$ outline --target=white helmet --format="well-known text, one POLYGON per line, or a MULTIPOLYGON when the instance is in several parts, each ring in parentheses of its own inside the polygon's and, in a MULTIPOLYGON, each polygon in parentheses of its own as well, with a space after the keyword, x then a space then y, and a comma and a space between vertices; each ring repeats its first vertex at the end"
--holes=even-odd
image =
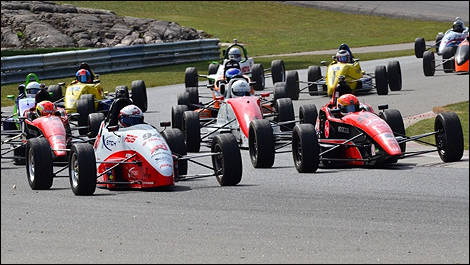
POLYGON ((229 50, 228 54, 228 58, 236 61, 239 62, 241 61, 241 53, 239 49, 235 47, 233 47, 229 50))
POLYGON ((138 107, 135 105, 128 105, 121 109, 119 115, 118 114, 119 125, 122 127, 127 127, 143 123, 144 119, 142 110, 138 107))
POLYGON ((26 95, 33 96, 35 96, 39 91, 41 87, 41 86, 38 82, 32 81, 34 82, 29 82, 27 86, 26 87, 26 95))
POLYGON ((236 81, 232 83, 231 87, 232 93, 236 96, 249 96, 251 91, 251 89, 247 81, 243 79, 239 79, 241 80, 236 80, 236 81))

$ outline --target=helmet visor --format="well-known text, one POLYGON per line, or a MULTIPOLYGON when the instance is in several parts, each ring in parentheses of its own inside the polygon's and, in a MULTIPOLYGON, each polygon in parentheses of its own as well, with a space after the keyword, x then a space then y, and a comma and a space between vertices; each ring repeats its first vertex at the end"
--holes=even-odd
POLYGON ((79 82, 86 83, 87 81, 87 76, 85 75, 79 75, 79 82))
POLYGON ((344 106, 341 108, 341 112, 346 113, 355 112, 355 105, 347 105, 349 106, 344 106))
POLYGON ((134 125, 143 123, 143 117, 131 116, 124 116, 122 117, 121 118, 121 123, 127 126, 132 126, 134 125))

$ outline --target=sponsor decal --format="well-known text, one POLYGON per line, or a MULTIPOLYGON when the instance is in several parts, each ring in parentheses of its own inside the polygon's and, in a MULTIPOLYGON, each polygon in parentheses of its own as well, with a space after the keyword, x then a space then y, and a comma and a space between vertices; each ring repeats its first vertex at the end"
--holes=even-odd
POLYGON ((167 144, 161 143, 163 144, 158 144, 153 147, 152 148, 150 151, 151 155, 152 154, 158 150, 163 150, 167 151, 168 149, 166 145, 167 144))
POLYGON ((329 129, 330 125, 328 120, 325 121, 324 129, 324 133, 326 138, 329 138, 329 133, 330 127, 329 129))
POLYGON ((103 138, 103 146, 110 151, 112 151, 113 148, 116 147, 117 143, 115 140, 115 139, 109 137, 107 138, 106 139, 104 135, 103 138))
POLYGON ((339 125, 337 129, 338 131, 338 132, 342 133, 349 134, 349 128, 340 126, 339 125))
POLYGON ((163 163, 165 164, 160 164, 159 168, 160 166, 160 169, 167 167, 172 167, 172 164, 168 163, 163 163))
POLYGON ((133 167, 129 169, 128 174, 128 178, 131 179, 137 179, 138 175, 138 169, 135 167, 133 167))
POLYGON ((125 141, 125 142, 134 143, 135 141, 138 137, 139 136, 136 136, 128 134, 127 136, 126 134, 125 141))

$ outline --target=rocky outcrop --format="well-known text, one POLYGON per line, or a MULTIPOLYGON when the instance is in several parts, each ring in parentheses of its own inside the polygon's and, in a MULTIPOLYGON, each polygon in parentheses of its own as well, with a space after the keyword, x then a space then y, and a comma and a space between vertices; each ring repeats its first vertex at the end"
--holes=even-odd
POLYGON ((122 46, 200 39, 209 36, 202 31, 191 28, 185 28, 174 22, 124 16, 118 16, 113 12, 108 10, 81 8, 66 4, 62 5, 50 2, 40 1, 1 1, 1 48, 29 48, 62 47, 103 47, 122 46))

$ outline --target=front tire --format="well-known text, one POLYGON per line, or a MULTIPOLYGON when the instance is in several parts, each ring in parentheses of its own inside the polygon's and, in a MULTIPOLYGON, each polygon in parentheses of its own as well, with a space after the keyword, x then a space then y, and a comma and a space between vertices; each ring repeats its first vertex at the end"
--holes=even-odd
POLYGON ((85 143, 77 143, 72 145, 69 163, 69 179, 72 191, 76 195, 91 195, 95 192, 96 188, 96 160, 94 152, 92 145, 85 143))
POLYGON ((402 80, 401 69, 400 65, 398 61, 389 61, 387 67, 387 74, 389 85, 391 91, 400 91, 402 88, 402 80))
POLYGON ((322 79, 321 70, 322 69, 318 66, 310 66, 309 65, 307 74, 308 76, 307 80, 309 84, 308 85, 309 95, 313 96, 317 95, 318 91, 318 85, 316 84, 312 84, 312 82, 316 82, 321 79, 322 79))
POLYGON ((254 64, 252 69, 251 74, 252 81, 254 81, 255 82, 254 89, 257 90, 257 91, 262 90, 265 88, 265 79, 263 66, 260 64, 254 64))
POLYGON ((198 87, 198 73, 196 68, 194 67, 187 67, 185 71, 185 87, 198 87))
POLYGON ((310 124, 299 124, 294 127, 292 135, 292 151, 294 163, 296 168, 299 173, 311 173, 315 172, 318 168, 320 159, 319 158, 320 148, 314 126, 310 124))
POLYGON ((416 37, 414 46, 415 56, 418 58, 423 58, 423 54, 426 48, 426 46, 424 38, 417 38, 416 37))
MULTIPOLYGON (((82 127, 84 126, 88 126, 88 115, 95 112, 95 96, 92 94, 83 94, 77 102, 77 112, 79 113, 78 122, 78 126, 82 127)), ((82 128, 78 130, 80 135, 86 135, 88 131, 88 128, 82 128)))
POLYGON ((315 104, 309 104, 307 105, 303 105, 299 107, 299 115, 300 123, 303 124, 311 124, 314 126, 316 126, 317 116, 318 118, 318 112, 315 104))
POLYGON ((256 119, 250 122, 249 131, 249 149, 251 161, 255 168, 271 168, 273 165, 275 157, 275 147, 273 131, 269 121, 264 119, 260 120, 256 119))
POLYGON ((105 115, 102 113, 91 113, 88 117, 88 121, 89 127, 88 136, 89 138, 93 138, 96 137, 99 131, 102 121, 106 120, 105 119, 105 115))
MULTIPOLYGON (((184 142, 184 135, 182 131, 180 129, 176 128, 166 128, 162 133, 162 135, 167 143, 172 153, 177 155, 178 156, 183 156, 187 154, 186 146, 184 142)), ((177 164, 178 166, 177 175, 187 175, 188 167, 188 161, 186 160, 178 160, 177 164)))
POLYGON ((431 51, 425 51, 423 57, 423 71, 425 76, 434 76, 435 72, 435 56, 433 52, 431 51))
POLYGON ((382 65, 378 66, 377 66, 375 70, 375 83, 378 96, 379 95, 387 95, 388 93, 388 85, 387 76, 386 67, 382 65))
POLYGON ((435 120, 434 130, 439 132, 435 136, 436 146, 437 144, 438 152, 440 157, 443 162, 453 162, 458 161, 462 158, 463 154, 464 145, 463 144, 463 134, 460 120, 458 116, 453 112, 444 112, 438 114, 435 120))
POLYGON ((219 153, 221 154, 212 156, 212 161, 213 167, 215 171, 217 180, 221 186, 232 186, 236 185, 241 181, 242 177, 242 162, 240 150, 236 139, 234 135, 228 133, 226 134, 220 134, 214 137, 211 148, 211 153, 219 153))
POLYGON ((278 82, 285 82, 286 80, 285 66, 283 60, 273 60, 271 63, 271 75, 273 84, 277 83, 278 82))
POLYGON ((139 107, 142 111, 142 112, 146 112, 148 107, 147 93, 145 84, 143 80, 134 80, 131 85, 131 89, 132 93, 131 98, 134 104, 139 107))
MULTIPOLYGON (((277 122, 295 121, 295 117, 294 110, 292 102, 290 98, 280 98, 282 99, 277 99, 275 102, 275 108, 277 112, 277 115, 275 119, 276 123, 277 122)), ((280 130, 283 131, 292 131, 293 128, 295 124, 295 122, 283 125, 280 126, 280 130)))
POLYGON ((187 147, 187 151, 190 152, 199 152, 200 148, 201 137, 200 136, 200 124, 199 115, 197 112, 191 111, 185 111, 183 114, 183 130, 185 138, 185 142, 187 147))
POLYGON ((58 85, 50 85, 48 88, 48 92, 52 93, 51 97, 51 101, 54 102, 58 101, 58 100, 62 99, 62 90, 60 86, 58 85))
POLYGON ((28 183, 33 190, 45 190, 49 189, 52 185, 53 181, 53 165, 52 152, 48 141, 43 137, 38 138, 33 138, 28 140, 26 148, 26 167, 28 183))
POLYGON ((288 96, 293 100, 298 100, 299 98, 299 93, 300 93, 298 72, 296 71, 288 71, 287 73, 286 80, 286 84, 288 92, 288 96))

